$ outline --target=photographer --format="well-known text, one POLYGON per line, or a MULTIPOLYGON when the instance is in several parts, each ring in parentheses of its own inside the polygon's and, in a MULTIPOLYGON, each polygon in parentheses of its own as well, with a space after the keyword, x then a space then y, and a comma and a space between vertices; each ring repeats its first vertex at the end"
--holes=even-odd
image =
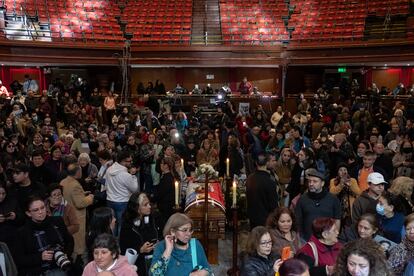
POLYGON ((66 275, 66 271, 70 266, 67 256, 71 255, 74 245, 72 236, 68 232, 62 218, 58 217, 48 217, 46 211, 46 207, 42 199, 36 196, 29 196, 26 206, 26 214, 29 218, 26 222, 23 227, 18 230, 17 234, 16 243, 13 249, 13 257, 19 269, 19 275, 66 275))

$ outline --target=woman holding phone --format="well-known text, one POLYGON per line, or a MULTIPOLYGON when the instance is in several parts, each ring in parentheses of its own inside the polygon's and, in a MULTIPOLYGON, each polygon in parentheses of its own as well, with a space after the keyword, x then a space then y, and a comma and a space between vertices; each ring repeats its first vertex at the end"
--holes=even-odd
POLYGON ((273 240, 272 250, 275 254, 282 255, 283 250, 291 252, 289 257, 294 255, 303 245, 299 235, 295 230, 295 225, 296 225, 294 213, 290 209, 286 207, 279 207, 272 212, 267 218, 266 225, 273 240))
POLYGON ((131 195, 125 212, 123 215, 123 220, 119 240, 122 255, 126 254, 127 249, 131 248, 136 250, 139 254, 135 264, 137 268, 138 275, 143 276, 148 275, 148 268, 151 261, 154 248, 157 242, 162 238, 161 227, 162 224, 160 216, 156 213, 152 212, 152 207, 148 196, 144 193, 138 193, 138 192, 131 195))
POLYGON ((211 270, 210 265, 209 265, 203 248, 198 240, 191 238, 193 231, 193 222, 189 217, 181 213, 174 213, 168 220, 163 230, 164 239, 156 245, 150 269, 150 275, 157 276, 172 276, 179 275, 202 276, 211 275, 211 270))
POLYGON ((356 179, 349 176, 347 163, 340 163, 337 168, 337 176, 331 179, 329 189, 332 194, 336 195, 341 202, 342 210, 342 225, 351 225, 351 212, 352 208, 351 207, 357 196, 361 194, 360 188, 356 179))
POLYGON ((278 254, 272 253, 272 247, 273 241, 268 229, 263 226, 257 226, 250 232, 246 247, 246 253, 244 257, 242 257, 241 276, 251 276, 274 275, 278 271, 279 267, 282 263, 282 260, 278 259, 278 254))

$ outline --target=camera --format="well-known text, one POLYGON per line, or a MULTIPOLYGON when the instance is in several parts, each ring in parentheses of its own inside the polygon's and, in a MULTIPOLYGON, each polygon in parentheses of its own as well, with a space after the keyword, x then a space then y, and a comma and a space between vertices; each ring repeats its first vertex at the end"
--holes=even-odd
POLYGON ((64 271, 68 271, 69 270, 71 266, 71 262, 63 251, 63 249, 60 245, 50 246, 49 250, 54 252, 53 254, 53 258, 57 266, 64 271))

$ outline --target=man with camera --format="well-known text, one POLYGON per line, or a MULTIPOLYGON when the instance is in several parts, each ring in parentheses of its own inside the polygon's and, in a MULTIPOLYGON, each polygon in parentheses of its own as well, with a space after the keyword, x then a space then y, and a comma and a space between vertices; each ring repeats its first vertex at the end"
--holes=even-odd
POLYGON ((66 227, 61 217, 48 217, 46 213, 46 209, 44 201, 39 197, 35 195, 29 197, 26 203, 25 213, 29 218, 24 225, 18 230, 15 245, 13 249, 13 256, 19 271, 19 275, 23 275, 27 276, 32 275, 67 275, 66 271, 70 270, 71 264, 68 258, 72 253, 74 244, 72 236, 68 232, 66 227))

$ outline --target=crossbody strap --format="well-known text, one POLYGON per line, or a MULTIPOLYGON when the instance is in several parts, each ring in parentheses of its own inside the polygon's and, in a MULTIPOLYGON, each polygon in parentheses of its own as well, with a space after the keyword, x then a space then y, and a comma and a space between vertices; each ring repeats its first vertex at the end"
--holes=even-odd
POLYGON ((314 257, 314 265, 315 267, 319 265, 318 258, 318 253, 315 243, 311 241, 308 242, 308 243, 310 246, 312 250, 314 257))
POLYGON ((191 253, 192 259, 192 263, 194 269, 198 264, 197 255, 196 246, 196 242, 195 238, 193 238, 190 241, 191 253))

